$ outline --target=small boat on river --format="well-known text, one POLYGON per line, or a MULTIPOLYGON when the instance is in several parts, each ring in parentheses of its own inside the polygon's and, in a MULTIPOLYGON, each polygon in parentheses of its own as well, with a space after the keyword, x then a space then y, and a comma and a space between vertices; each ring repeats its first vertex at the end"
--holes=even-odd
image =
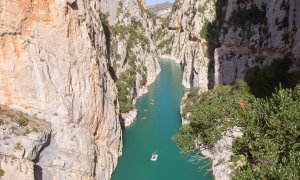
POLYGON ((158 157, 158 155, 155 151, 153 154, 152 152, 151 161, 157 161, 158 157))

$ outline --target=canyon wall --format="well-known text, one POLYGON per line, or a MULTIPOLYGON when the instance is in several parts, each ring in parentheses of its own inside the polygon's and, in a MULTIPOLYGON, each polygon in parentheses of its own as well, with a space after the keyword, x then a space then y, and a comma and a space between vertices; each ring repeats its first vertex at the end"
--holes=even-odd
MULTIPOLYGON (((34 156, 20 155, 16 156, 14 150, 10 152, 4 151, 1 146, 1 162, 1 167, 4 171, 4 180, 13 177, 20 179, 42 179, 109 179, 117 163, 117 158, 121 155, 122 145, 121 127, 119 121, 119 116, 117 96, 117 90, 109 66, 106 43, 107 41, 102 24, 100 2, 95 0, 47 0, 43 1, 35 0, 1 0, 0 6, 0 103, 10 108, 19 110, 50 124, 51 134, 47 133, 47 141, 44 136, 35 137, 35 141, 42 143, 34 156), (4 165, 3 162, 7 162, 9 158, 25 166, 30 172, 28 176, 23 176, 25 167, 15 169, 9 164, 4 165)), ((11 147, 15 147, 21 152, 27 152, 27 146, 31 144, 21 139, 31 139, 31 132, 18 134, 20 141, 12 141, 11 147)), ((1 142, 13 138, 13 131, 8 130, 1 134, 1 142)), ((4 124, 9 122, 5 119, 4 124)))
POLYGON ((109 51, 109 62, 115 73, 115 77, 117 80, 117 85, 119 92, 120 108, 122 124, 126 127, 130 125, 135 119, 137 114, 135 105, 137 98, 147 92, 147 86, 153 83, 160 70, 158 59, 155 52, 156 48, 152 39, 152 35, 154 30, 154 20, 145 8, 145 1, 116 0, 103 2, 102 1, 101 6, 105 14, 105 19, 107 19, 107 30, 110 38, 109 51))
MULTIPOLYGON (((200 92, 219 85, 227 85, 245 77, 248 70, 254 67, 261 67, 270 65, 274 60, 285 61, 290 65, 289 72, 299 71, 300 59, 299 39, 300 27, 300 2, 296 0, 278 0, 274 1, 260 0, 230 0, 224 1, 218 0, 214 1, 202 0, 201 1, 191 0, 185 1, 179 0, 174 6, 171 14, 166 24, 163 24, 156 34, 163 40, 158 40, 159 53, 173 59, 178 63, 180 63, 184 72, 183 81, 183 85, 188 88, 193 87, 200 88, 200 92)), ((242 133, 238 127, 233 128, 223 134, 223 138, 216 143, 213 148, 208 149, 199 142, 199 150, 206 156, 212 159, 212 168, 215 179, 231 179, 230 175, 232 168, 231 155, 233 154, 232 149, 232 143, 234 138, 242 136, 242 133)), ((183 124, 189 124, 189 120, 183 120, 183 124)), ((183 101, 181 108, 185 106, 183 101)))
POLYGON ((43 1, 33 0, 5 0, 0 2, 0 102, 1 106, 0 113, 3 117, 0 122, 0 136, 1 140, 0 157, 0 167, 4 172, 4 179, 18 178, 29 179, 109 179, 117 164, 117 160, 122 152, 122 140, 121 125, 129 126, 134 120, 136 115, 135 103, 137 98, 147 91, 147 86, 153 82, 160 71, 158 61, 155 55, 155 46, 151 38, 154 27, 153 20, 145 8, 145 1, 119 0, 47 0, 43 1), (40 123, 31 123, 36 121, 40 123))
POLYGON ((164 26, 165 35, 164 39, 170 38, 169 51, 162 51, 161 54, 168 54, 182 64, 184 72, 183 83, 185 87, 199 87, 204 90, 216 85, 229 84, 236 80, 244 77, 247 70, 252 67, 269 65, 275 59, 289 59, 294 63, 290 70, 295 70, 299 68, 299 23, 299 12, 295 9, 299 9, 299 3, 295 0, 291 1, 283 0, 271 1, 262 0, 242 1, 238 0, 218 1, 220 0, 210 1, 205 0, 197 1, 193 0, 183 1, 178 0, 174 7, 167 25, 164 26))
POLYGON ((260 0, 246 1, 229 0, 227 6, 225 20, 221 30, 219 38, 221 46, 215 50, 215 84, 229 84, 236 80, 244 77, 247 70, 251 67, 269 65, 274 59, 291 60, 293 64, 291 70, 299 69, 300 56, 299 55, 299 38, 300 28, 299 13, 297 12, 300 8, 300 2, 295 0, 289 1, 285 0, 269 1, 260 0))
POLYGON ((169 45, 164 46, 163 48, 167 48, 167 50, 160 50, 162 54, 166 54, 171 56, 177 63, 181 63, 183 70, 183 84, 186 88, 195 87, 200 87, 203 91, 208 90, 209 84, 209 80, 208 76, 210 67, 210 61, 207 52, 207 43, 203 37, 201 37, 200 32, 204 26, 206 22, 213 22, 216 16, 215 7, 215 1, 201 1, 189 0, 187 1, 178 1, 173 5, 173 9, 170 15, 164 28, 167 32, 164 33, 165 38, 163 39, 168 39, 169 45))

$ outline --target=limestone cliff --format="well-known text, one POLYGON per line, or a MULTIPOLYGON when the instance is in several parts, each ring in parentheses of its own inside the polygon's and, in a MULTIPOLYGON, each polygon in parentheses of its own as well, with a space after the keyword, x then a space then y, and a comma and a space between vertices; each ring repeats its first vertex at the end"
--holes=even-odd
POLYGON ((147 91, 146 86, 152 84, 160 71, 160 68, 156 56, 154 43, 151 37, 154 29, 154 23, 149 14, 143 5, 144 1, 118 0, 113 1, 108 1, 105 3, 100 3, 105 14, 103 18, 106 19, 107 33, 109 35, 110 43, 108 44, 109 48, 110 65, 112 66, 116 76, 120 105, 121 118, 124 126, 128 126, 133 122, 136 117, 136 109, 135 107, 136 99, 147 91))
POLYGON ((182 64, 184 72, 183 84, 187 87, 199 87, 204 90, 215 85, 231 83, 236 80, 244 77, 247 69, 256 66, 262 66, 270 64, 273 59, 280 59, 287 58, 293 60, 293 66, 291 70, 299 69, 299 23, 300 14, 296 9, 300 9, 299 4, 296 0, 290 1, 283 0, 271 1, 260 0, 246 1, 233 0, 221 1, 218 0, 212 1, 203 0, 199 1, 191 0, 185 1, 179 0, 174 6, 167 25, 163 26, 165 32, 164 39, 171 38, 168 45, 169 49, 161 51, 161 53, 170 55, 175 59, 182 64))
MULTIPOLYGON (((33 173, 36 179, 109 179, 117 163, 117 158, 121 155, 122 145, 121 127, 119 123, 119 116, 117 98, 117 92, 106 55, 107 51, 105 33, 100 17, 102 12, 99 1, 91 0, 47 0, 43 1, 35 0, 1 0, 0 5, 0 104, 19 110, 51 124, 51 135, 47 133, 41 136, 28 134, 14 135, 15 139, 10 141, 17 143, 17 147, 23 154, 15 154, 10 150, 1 145, 1 166, 4 170, 6 179, 17 177, 21 179, 33 179, 33 173), (35 143, 29 143, 33 135, 41 148, 35 148, 36 154, 28 153, 35 143), (18 163, 26 167, 14 168, 18 163), (25 170, 29 172, 24 176, 25 170)), ((1 138, 7 138, 7 134, 13 133, 9 129, 1 132, 1 138)))
POLYGON ((162 3, 149 6, 148 5, 148 9, 154 13, 156 13, 154 14, 161 18, 165 18, 169 16, 172 10, 173 3, 171 3, 167 1, 163 3, 162 3))
POLYGON ((204 27, 206 22, 211 22, 215 19, 216 15, 215 8, 215 1, 201 1, 189 0, 187 1, 178 1, 174 4, 173 9, 167 23, 162 27, 166 31, 164 34, 165 40, 159 43, 161 54, 165 54, 169 55, 179 63, 181 63, 184 72, 183 79, 183 85, 188 88, 193 87, 200 87, 204 90, 207 90, 209 85, 209 80, 208 76, 210 63, 207 51, 207 44, 204 39, 200 34, 201 29, 204 27))
POLYGON ((257 66, 263 66, 268 64, 275 59, 288 59, 292 60, 294 70, 299 69, 300 56, 299 55, 299 44, 300 22, 299 20, 300 16, 299 12, 300 4, 297 0, 288 1, 284 0, 270 1, 259 0, 253 1, 245 1, 229 0, 227 4, 225 19, 219 37, 221 46, 215 50, 215 84, 229 84, 236 80, 244 77, 247 70, 252 67, 257 66))
MULTIPOLYGON (((168 56, 181 64, 184 71, 183 84, 187 87, 197 87, 201 90, 206 90, 215 86, 231 84, 238 79, 244 78, 249 69, 256 66, 260 67, 270 65, 275 59, 291 62, 290 71, 295 71, 299 70, 300 56, 299 57, 300 12, 300 3, 296 0, 278 0, 274 1, 260 0, 253 0, 249 1, 239 0, 228 0, 224 1, 218 0, 213 1, 203 0, 198 1, 194 0, 179 0, 174 6, 170 17, 167 23, 162 25, 161 29, 157 30, 158 42, 159 52, 168 56)), ((232 140, 236 137, 242 135, 238 129, 233 129, 225 133, 223 138, 214 145, 213 149, 206 149, 200 148, 201 152, 213 160, 213 172, 216 179, 230 179, 230 157, 232 153, 232 140)), ((182 123, 189 123, 185 119, 182 123)), ((181 106, 184 107, 184 101, 181 106)))

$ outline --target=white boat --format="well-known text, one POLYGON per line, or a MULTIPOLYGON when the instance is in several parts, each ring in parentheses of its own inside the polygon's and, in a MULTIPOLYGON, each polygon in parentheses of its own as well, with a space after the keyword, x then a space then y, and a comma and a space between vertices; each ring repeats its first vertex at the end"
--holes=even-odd
POLYGON ((156 161, 158 158, 158 154, 157 153, 153 153, 151 157, 151 161, 156 161))

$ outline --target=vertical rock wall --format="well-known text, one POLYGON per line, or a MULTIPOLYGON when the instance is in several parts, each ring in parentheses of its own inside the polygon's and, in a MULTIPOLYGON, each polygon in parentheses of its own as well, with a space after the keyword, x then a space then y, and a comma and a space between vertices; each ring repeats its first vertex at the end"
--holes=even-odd
POLYGON ((299 69, 299 49, 296 51, 299 40, 297 37, 300 31, 297 11, 300 9, 299 2, 295 1, 280 0, 274 1, 252 0, 254 1, 243 1, 229 0, 224 23, 220 35, 220 40, 221 46, 215 52, 215 84, 229 84, 236 80, 244 77, 248 69, 255 66, 262 66, 269 65, 275 59, 284 59, 286 62, 289 58, 294 64, 291 69, 299 69))
POLYGON ((101 8, 103 10, 107 20, 107 26, 110 36, 110 41, 109 45, 110 51, 110 58, 109 62, 113 68, 117 82, 122 85, 118 86, 121 102, 120 101, 121 117, 123 125, 127 127, 133 123, 136 117, 137 112, 136 111, 135 104, 138 97, 147 92, 147 86, 153 83, 160 70, 158 59, 155 52, 156 48, 152 39, 152 35, 154 30, 154 23, 144 6, 145 1, 135 0, 115 0, 111 1, 105 1, 101 2, 101 8))
POLYGON ((169 19, 168 30, 165 39, 174 36, 170 44, 171 51, 167 53, 181 63, 184 71, 184 75, 183 84, 187 87, 199 87, 204 90, 215 85, 225 84, 229 84, 236 80, 244 77, 247 70, 252 67, 269 65, 275 59, 290 59, 294 63, 290 70, 295 70, 299 69, 299 12, 299 2, 295 0, 284 0, 270 1, 262 0, 240 1, 236 0, 218 1, 209 1, 205 0, 197 1, 193 0, 185 1, 178 1, 174 6, 169 19))
MULTIPOLYGON (((44 146, 35 162, 35 172, 36 178, 51 179, 109 179, 117 163, 117 158, 121 155, 122 145, 121 126, 120 128, 116 86, 109 72, 108 61, 106 55, 106 41, 100 17, 101 11, 99 1, 91 0, 47 0, 43 1, 37 0, 1 0, 0 6, 0 103, 27 113, 31 116, 35 116, 51 123, 52 131, 50 142, 44 146)), ((6 169, 6 174, 16 172, 10 172, 6 169)))

